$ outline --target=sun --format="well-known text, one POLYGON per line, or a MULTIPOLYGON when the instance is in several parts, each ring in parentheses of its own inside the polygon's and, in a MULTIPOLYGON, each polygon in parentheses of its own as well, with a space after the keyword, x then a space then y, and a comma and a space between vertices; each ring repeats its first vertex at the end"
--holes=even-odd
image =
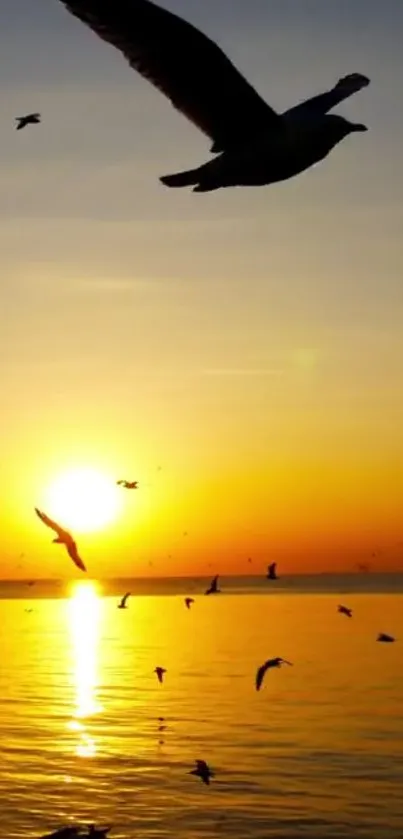
POLYGON ((95 469, 82 468, 69 471, 61 475, 49 486, 45 496, 44 510, 60 524, 77 532, 90 532, 103 529, 117 518, 121 504, 121 496, 114 481, 95 469))

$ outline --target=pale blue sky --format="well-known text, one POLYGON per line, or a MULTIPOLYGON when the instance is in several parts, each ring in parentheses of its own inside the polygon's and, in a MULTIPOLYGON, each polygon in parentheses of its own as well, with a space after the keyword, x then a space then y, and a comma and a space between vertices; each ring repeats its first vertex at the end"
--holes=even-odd
MULTIPOLYGON (((69 15, 58 0, 14 0, 2 14, 0 33, 1 96, 0 101, 0 353, 2 434, 0 452, 10 481, 19 473, 12 454, 15 446, 27 458, 48 458, 48 434, 73 451, 87 447, 93 459, 117 435, 119 457, 137 457, 137 449, 155 448, 157 462, 167 453, 177 464, 179 440, 184 461, 202 462, 209 450, 218 473, 238 451, 252 470, 274 456, 288 465, 312 448, 325 465, 345 455, 357 462, 355 494, 359 495, 359 465, 374 458, 385 466, 373 484, 383 496, 391 479, 403 486, 402 396, 403 62, 401 55, 403 4, 398 0, 213 0, 164 0, 164 5, 184 16, 215 38, 270 104, 281 110, 332 85, 343 74, 359 71, 371 76, 371 85, 336 110, 369 126, 368 134, 349 137, 321 166, 286 184, 260 189, 230 190, 204 195, 164 189, 157 177, 207 160, 209 142, 127 65, 120 55, 69 15), (13 117, 31 110, 42 112, 43 124, 15 133, 13 117), (98 417, 106 417, 108 443, 103 443, 98 417)), ((289 504, 299 505, 298 491, 289 504)))

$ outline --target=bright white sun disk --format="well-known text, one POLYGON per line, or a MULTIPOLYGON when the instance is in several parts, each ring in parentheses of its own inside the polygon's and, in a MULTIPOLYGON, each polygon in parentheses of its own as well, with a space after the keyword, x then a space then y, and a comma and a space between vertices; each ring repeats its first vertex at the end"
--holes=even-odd
POLYGON ((75 469, 63 474, 52 483, 47 492, 44 507, 45 512, 63 526, 74 531, 89 532, 104 528, 114 520, 118 515, 121 499, 115 482, 100 472, 92 469, 75 469))

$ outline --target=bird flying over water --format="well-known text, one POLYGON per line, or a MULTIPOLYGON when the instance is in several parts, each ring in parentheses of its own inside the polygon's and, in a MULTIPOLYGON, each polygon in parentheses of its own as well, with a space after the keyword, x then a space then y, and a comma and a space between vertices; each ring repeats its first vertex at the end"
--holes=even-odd
POLYGON ((194 192, 205 192, 232 186, 258 186, 289 179, 324 159, 336 145, 350 133, 368 130, 360 123, 353 123, 338 115, 328 115, 328 111, 369 83, 369 78, 358 73, 348 75, 339 80, 333 88, 306 101, 281 114, 274 111, 239 72, 218 45, 192 25, 173 13, 148 0, 60 0, 68 11, 87 25, 101 38, 119 50, 131 66, 170 100, 173 105, 212 141, 211 152, 217 156, 197 168, 160 178, 163 184, 172 187, 193 186, 194 192))
POLYGON ((343 605, 339 605, 338 608, 338 612, 345 615, 350 618, 352 617, 352 610, 349 608, 343 605))
POLYGON ((79 555, 76 543, 69 532, 60 527, 57 523, 50 519, 46 514, 35 508, 36 513, 43 523, 52 529, 57 534, 57 538, 53 540, 53 543, 60 544, 64 544, 70 557, 78 568, 86 573, 86 568, 82 560, 79 555))
POLYGON ((117 608, 122 609, 126 609, 127 607, 126 603, 131 594, 131 592, 127 592, 122 598, 120 603, 119 603, 117 608))
POLYGON ((166 672, 167 672, 165 668, 161 667, 156 667, 154 671, 154 672, 157 676, 159 683, 163 684, 163 677, 166 672))
POLYGON ((138 489, 138 481, 132 481, 132 482, 125 480, 121 480, 117 481, 117 485, 119 485, 127 489, 138 489))
POLYGON ((194 599, 190 597, 186 597, 184 601, 186 605, 187 609, 190 609, 191 605, 194 603, 194 599))
POLYGON ((218 583, 219 575, 216 575, 212 580, 209 588, 205 591, 205 595, 208 595, 216 593, 220 593, 220 589, 218 587, 218 583))
POLYGON ((210 768, 207 763, 203 760, 195 760, 196 768, 190 771, 189 774, 194 775, 201 778, 201 779, 206 785, 210 785, 210 778, 214 776, 214 772, 210 768))
POLYGON ((277 567, 277 564, 278 563, 274 562, 268 566, 267 575, 267 579, 273 580, 277 580, 278 578, 276 571, 277 567))
POLYGON ((30 124, 37 124, 41 122, 41 118, 39 113, 33 113, 20 117, 16 117, 15 119, 17 123, 16 130, 20 130, 30 124))
POLYGON ((385 633, 379 633, 377 640, 378 642, 389 643, 395 642, 396 640, 394 637, 385 633))
POLYGON ((286 664, 292 667, 292 663, 280 657, 277 657, 266 661, 262 666, 258 668, 255 681, 256 690, 259 691, 263 682, 266 673, 268 669, 275 668, 280 668, 282 664, 286 664))

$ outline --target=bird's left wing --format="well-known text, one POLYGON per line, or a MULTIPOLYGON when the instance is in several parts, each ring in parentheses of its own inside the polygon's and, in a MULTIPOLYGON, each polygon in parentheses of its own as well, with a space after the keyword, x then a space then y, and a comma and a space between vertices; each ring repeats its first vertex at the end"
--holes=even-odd
POLYGON ((258 668, 255 681, 256 690, 260 690, 267 668, 267 664, 265 662, 265 664, 258 668))
POLYGON ((37 508, 34 509, 36 513, 43 523, 55 531, 59 536, 64 535, 66 531, 65 531, 55 522, 37 508))
POLYGON ((178 110, 213 140, 213 151, 221 151, 236 147, 257 134, 283 130, 283 119, 265 102, 215 43, 196 28, 178 16, 148 0, 60 0, 69 11, 87 25, 100 37, 121 51, 132 67, 164 94, 178 110))

